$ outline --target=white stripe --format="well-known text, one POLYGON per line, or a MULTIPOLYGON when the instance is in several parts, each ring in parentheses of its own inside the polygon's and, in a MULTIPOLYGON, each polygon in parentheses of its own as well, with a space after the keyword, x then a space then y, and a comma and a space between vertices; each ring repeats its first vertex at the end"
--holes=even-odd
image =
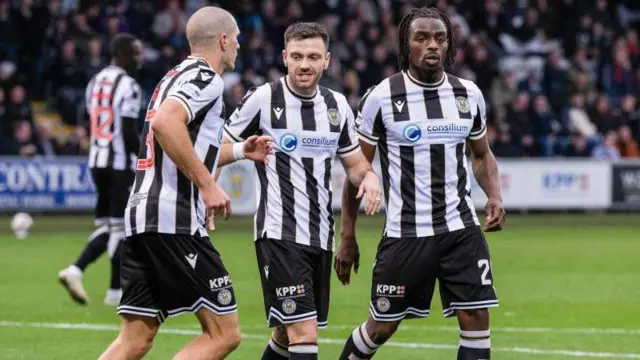
POLYGON ((477 349, 487 349, 491 347, 490 339, 473 340, 461 339, 460 340, 460 346, 468 348, 477 349))
POLYGON ((467 338, 480 338, 489 337, 490 335, 490 330, 474 331, 465 330, 461 330, 460 333, 461 336, 467 338))
POLYGON ((316 345, 294 345, 289 347, 288 349, 290 353, 307 354, 311 354, 318 353, 318 346, 316 345))
MULTIPOLYGON (((516 353, 545 356, 554 355, 583 358, 606 358, 629 359, 640 359, 640 353, 624 353, 596 352, 577 350, 553 349, 540 349, 516 347, 498 347, 491 350, 495 352, 516 353)), ((113 324, 95 324, 79 323, 75 324, 63 323, 32 323, 9 321, 0 321, 0 327, 19 328, 17 327, 70 330, 68 329, 96 331, 118 331, 120 326, 113 324)), ((385 348, 390 347, 408 349, 436 349, 449 350, 458 349, 457 345, 425 343, 417 343, 390 341, 385 344, 385 348)), ((199 336, 202 332, 197 330, 193 330, 170 328, 160 328, 160 333, 191 336, 199 336)), ((320 338, 318 343, 331 344, 343 347, 345 339, 328 338, 320 338)), ((265 335, 259 334, 242 334, 243 338, 247 340, 255 340, 263 342, 265 339, 265 335)))

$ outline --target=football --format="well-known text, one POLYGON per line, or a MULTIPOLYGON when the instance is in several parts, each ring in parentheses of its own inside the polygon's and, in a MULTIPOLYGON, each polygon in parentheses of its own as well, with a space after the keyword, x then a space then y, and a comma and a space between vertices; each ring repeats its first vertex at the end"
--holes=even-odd
POLYGON ((25 239, 29 235, 29 231, 33 225, 33 219, 29 214, 22 212, 15 214, 12 219, 11 223, 11 227, 17 239, 25 239))

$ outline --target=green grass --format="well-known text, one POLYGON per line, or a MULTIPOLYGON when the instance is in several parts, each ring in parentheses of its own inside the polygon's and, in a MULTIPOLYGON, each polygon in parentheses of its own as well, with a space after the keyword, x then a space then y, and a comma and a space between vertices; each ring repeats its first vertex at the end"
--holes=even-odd
MULTIPOLYGON (((640 358, 640 265, 640 224, 639 215, 531 215, 511 216, 504 232, 487 235, 491 249, 495 283, 501 303, 500 307, 492 310, 492 340, 494 359, 573 359, 605 357, 604 352, 623 354, 616 358, 640 358)), ((114 310, 101 304, 108 281, 108 262, 105 256, 87 271, 84 283, 93 301, 83 308, 72 302, 57 282, 56 273, 75 259, 93 228, 89 217, 36 217, 34 231, 27 240, 15 240, 8 230, 8 218, 0 218, 0 359, 95 359, 117 334, 118 319, 114 310), (100 331, 85 329, 51 329, 51 323, 80 324, 112 324, 100 331)), ((212 238, 233 278, 243 333, 248 334, 240 347, 229 359, 259 359, 269 334, 265 321, 253 244, 250 219, 241 218, 219 224, 212 238)), ((329 328, 321 331, 320 359, 336 359, 350 330, 367 317, 371 267, 382 224, 382 218, 364 218, 358 223, 361 252, 361 271, 346 288, 333 279, 329 328)), ((406 321, 393 339, 394 345, 381 348, 375 359, 455 359, 457 342, 456 321, 442 319, 439 297, 437 293, 432 303, 432 316, 427 319, 406 321), (414 343, 412 348, 405 343, 414 343)), ((167 359, 193 337, 166 332, 160 334, 147 359, 167 359)), ((162 328, 197 331, 196 321, 190 314, 166 321, 162 328)))

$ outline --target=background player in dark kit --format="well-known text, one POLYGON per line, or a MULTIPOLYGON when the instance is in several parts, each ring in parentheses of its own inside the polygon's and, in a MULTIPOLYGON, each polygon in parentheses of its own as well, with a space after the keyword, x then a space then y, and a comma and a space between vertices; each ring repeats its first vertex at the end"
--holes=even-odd
MULTIPOLYGON (((369 160, 373 159, 376 147, 380 148, 380 155, 386 201, 386 225, 374 265, 369 320, 354 330, 346 343, 340 360, 369 359, 393 334, 403 319, 428 316, 436 278, 439 282, 445 317, 456 315, 461 329, 458 360, 490 359, 489 307, 498 305, 490 267, 489 250, 469 196, 470 182, 464 153, 466 143, 471 149, 474 175, 487 196, 485 232, 502 229, 505 217, 499 186, 497 165, 486 138, 486 112, 483 96, 475 84, 444 72, 444 68, 452 64, 456 51, 452 36, 451 24, 445 14, 434 8, 418 8, 405 15, 399 26, 400 72, 384 80, 365 95, 361 102, 357 122, 363 151, 369 160)), ((358 206, 354 187, 346 182, 343 197, 343 210, 341 240, 336 258, 336 272, 343 283, 348 284, 352 265, 358 268, 358 249, 355 236, 355 222, 358 206)))
POLYGON ((141 107, 141 90, 133 77, 143 64, 142 43, 130 34, 120 34, 115 36, 110 45, 111 64, 96 74, 87 86, 86 95, 86 106, 91 122, 91 149, 89 157, 89 164, 98 195, 95 213, 97 229, 89 236, 88 242, 77 260, 71 265, 59 272, 58 277, 61 284, 66 288, 73 299, 80 304, 86 304, 90 299, 83 286, 82 279, 84 270, 107 250, 111 261, 111 281, 104 300, 105 305, 115 306, 119 303, 121 295, 120 276, 120 245, 124 237, 124 212, 134 178, 133 160, 139 149, 139 137, 136 132, 137 120, 141 107))
POLYGON ((271 339, 262 356, 263 360, 286 359, 306 360, 317 359, 318 327, 326 326, 328 318, 332 258, 334 239, 334 221, 332 209, 331 170, 336 154, 340 158, 350 181, 359 187, 359 196, 367 195, 366 213, 377 213, 381 199, 381 190, 378 179, 369 163, 360 151, 352 111, 344 95, 318 85, 323 72, 329 65, 329 36, 325 28, 315 23, 299 23, 290 26, 285 33, 285 46, 283 57, 288 70, 287 76, 249 91, 225 128, 226 138, 236 143, 253 134, 260 133, 271 136, 277 145, 277 150, 267 165, 255 163, 260 185, 260 199, 255 219, 255 243, 268 323, 274 328, 271 339))
MULTIPOLYGON (((167 73, 157 85, 148 107, 143 134, 145 141, 141 146, 134 185, 125 213, 125 229, 127 236, 122 249, 122 299, 118 309, 122 322, 120 334, 102 355, 100 359, 140 359, 148 352, 163 320, 184 313, 195 313, 203 333, 177 353, 173 359, 223 359, 237 347, 240 341, 236 301, 231 280, 219 254, 209 239, 206 222, 213 215, 229 215, 231 211, 230 199, 212 178, 220 155, 220 142, 224 123, 223 82, 220 74, 234 68, 239 46, 238 39, 240 32, 233 16, 225 10, 214 7, 204 7, 193 13, 185 28, 192 54, 167 73)), ((242 156, 262 162, 268 154, 268 147, 256 137, 245 142, 242 156)))

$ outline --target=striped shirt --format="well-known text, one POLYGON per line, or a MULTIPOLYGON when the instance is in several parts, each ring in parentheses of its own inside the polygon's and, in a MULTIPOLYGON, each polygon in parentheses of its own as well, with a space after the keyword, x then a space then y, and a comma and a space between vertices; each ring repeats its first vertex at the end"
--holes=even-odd
POLYGON ((361 101, 356 122, 360 139, 379 148, 386 208, 385 236, 403 238, 425 237, 480 225, 470 195, 469 169, 465 155, 466 141, 482 138, 486 132, 486 113, 483 95, 474 83, 448 74, 438 83, 429 85, 418 82, 406 73, 402 72, 391 76, 369 90, 361 101))
POLYGON ((205 226, 205 206, 199 195, 199 190, 163 151, 154 135, 149 122, 162 102, 168 98, 174 99, 183 106, 188 116, 187 129, 197 155, 211 173, 216 169, 224 121, 223 117, 224 107, 222 96, 224 83, 203 58, 189 57, 166 74, 156 87, 148 106, 141 147, 137 164, 135 181, 125 213, 125 226, 127 236, 147 232, 153 232, 173 234, 194 234, 199 232, 201 236, 208 236, 205 226))
MULTIPOLYGON (((90 119, 90 143, 89 168, 111 168, 115 170, 132 170, 136 160, 136 154, 127 152, 125 145, 125 139, 123 126, 135 127, 135 122, 123 122, 124 118, 138 119, 141 108, 141 89, 135 80, 127 74, 125 70, 117 66, 111 65, 98 72, 91 80, 86 89, 85 95, 86 109, 90 119)), ((136 129, 127 129, 134 132, 136 129)))
POLYGON ((255 164, 260 186, 257 212, 255 216, 255 239, 266 238, 289 241, 330 251, 334 249, 334 220, 332 206, 331 168, 336 155, 347 157, 360 151, 352 112, 344 95, 320 86, 313 97, 301 97, 291 90, 283 77, 277 81, 249 90, 225 127, 225 134, 230 141, 239 142, 254 134, 264 134, 272 137, 276 144, 276 153, 270 156, 268 165, 255 164))

